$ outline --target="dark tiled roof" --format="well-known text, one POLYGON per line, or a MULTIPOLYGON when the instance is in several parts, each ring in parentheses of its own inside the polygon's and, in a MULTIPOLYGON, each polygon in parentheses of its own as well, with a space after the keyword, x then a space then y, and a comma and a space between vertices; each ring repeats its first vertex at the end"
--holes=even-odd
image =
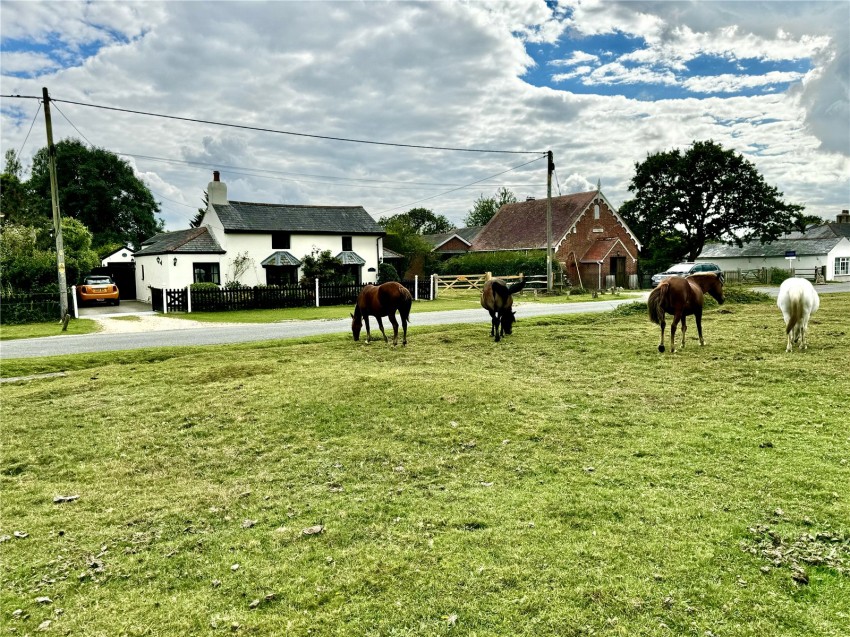
POLYGON ((787 251, 795 251, 798 256, 809 256, 826 254, 830 251, 841 241, 841 237, 818 239, 781 239, 768 244, 762 244, 755 242, 745 244, 740 248, 734 245, 720 244, 707 244, 699 256, 700 259, 719 258, 752 257, 769 257, 784 256, 787 251))
POLYGON ((300 266, 302 262, 287 251, 281 250, 273 253, 259 264, 262 266, 300 266))
POLYGON ((335 258, 339 260, 343 265, 365 265, 366 261, 361 257, 352 251, 341 251, 335 258))
POLYGON ((141 249, 135 253, 135 257, 169 253, 225 253, 207 227, 201 227, 158 234, 143 242, 141 249))
MULTIPOLYGON (((471 250, 476 251, 523 249, 545 249, 547 238, 546 227, 547 199, 538 199, 504 205, 474 239, 471 250)), ((554 242, 563 237, 572 225, 598 194, 597 190, 552 198, 552 236, 554 242)))
POLYGON ((836 236, 843 237, 850 239, 850 223, 837 223, 834 222, 826 224, 836 236))
MULTIPOLYGON (((619 244, 622 245, 622 242, 617 238, 610 238, 594 241, 580 261, 583 263, 596 263, 605 259, 610 252, 619 244)), ((621 256, 627 256, 625 254, 621 256)))
POLYGON ((345 234, 385 234, 383 228, 377 224, 362 206, 317 206, 269 204, 231 201, 226 205, 212 205, 226 232, 273 232, 277 231, 301 233, 345 234))
POLYGON ((466 227, 455 230, 455 233, 471 244, 475 238, 484 227, 485 226, 469 226, 471 227, 466 227))
POLYGON ((436 248, 444 244, 456 236, 470 245, 484 226, 472 226, 469 227, 454 229, 447 233, 431 234, 423 235, 422 238, 431 245, 436 248))

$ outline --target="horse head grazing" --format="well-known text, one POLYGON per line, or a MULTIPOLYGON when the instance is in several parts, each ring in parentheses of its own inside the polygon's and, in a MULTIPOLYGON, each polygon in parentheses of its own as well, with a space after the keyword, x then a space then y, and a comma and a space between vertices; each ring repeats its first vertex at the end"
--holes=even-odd
POLYGON ((354 341, 359 341, 360 334, 362 327, 362 321, 360 313, 359 307, 355 307, 355 312, 350 314, 352 320, 351 327, 354 341))
POLYGON ((370 315, 376 318, 384 340, 388 342, 382 323, 382 318, 387 316, 394 329, 394 336, 393 345, 396 346, 398 341, 398 324, 395 315, 398 311, 403 327, 403 345, 407 345, 407 325, 413 300, 411 294, 404 286, 397 282, 387 282, 377 286, 368 284, 360 291, 354 313, 351 314, 352 322, 352 333, 355 341, 359 341, 360 332, 364 323, 366 330, 366 344, 370 343, 371 339, 369 319, 370 315))
POLYGON ((517 320, 512 308, 513 299, 512 294, 523 289, 525 282, 524 274, 519 281, 509 286, 499 279, 491 279, 486 282, 482 291, 481 302, 482 307, 488 311, 491 317, 491 329, 490 334, 496 342, 500 341, 502 335, 512 335, 512 325, 517 320))

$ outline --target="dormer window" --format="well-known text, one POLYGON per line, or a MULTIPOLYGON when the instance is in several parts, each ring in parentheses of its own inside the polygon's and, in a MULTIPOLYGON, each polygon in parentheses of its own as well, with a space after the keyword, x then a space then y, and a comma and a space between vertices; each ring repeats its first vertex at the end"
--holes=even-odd
POLYGON ((352 251, 352 236, 342 236, 342 251, 352 251))

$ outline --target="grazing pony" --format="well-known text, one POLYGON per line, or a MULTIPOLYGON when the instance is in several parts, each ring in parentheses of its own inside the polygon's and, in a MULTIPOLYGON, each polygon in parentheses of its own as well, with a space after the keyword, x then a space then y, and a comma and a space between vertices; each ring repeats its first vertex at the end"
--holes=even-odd
POLYGON ((686 316, 693 315, 696 322, 700 344, 704 345, 701 322, 705 292, 710 294, 719 304, 723 304, 725 299, 723 294, 724 274, 711 272, 695 274, 685 278, 674 276, 662 281, 650 294, 648 300, 649 316, 652 322, 660 325, 661 335, 658 351, 664 352, 665 313, 673 314, 674 319, 670 329, 671 353, 675 352, 675 336, 677 325, 681 320, 682 340, 682 348, 685 348, 686 316))
POLYGON ((798 278, 788 278, 781 284, 777 300, 777 304, 783 315, 786 327, 786 352, 791 352, 793 348, 793 343, 799 343, 799 350, 807 349, 807 339, 808 323, 812 314, 819 309, 819 296, 809 280, 798 278))
POLYGON ((351 316, 352 320, 352 331, 355 342, 359 340, 362 325, 365 321, 366 333, 366 343, 370 344, 370 334, 369 315, 375 317, 385 342, 388 342, 382 323, 382 317, 387 316, 394 329, 393 345, 397 347, 398 335, 398 325, 394 312, 399 312, 403 328, 403 346, 407 345, 407 325, 412 304, 412 297, 409 291, 404 286, 397 282, 387 282, 377 286, 369 284, 362 289, 358 297, 354 312, 351 316))
POLYGON ((503 334, 511 335, 512 331, 512 324, 516 321, 515 314, 511 309, 513 301, 512 294, 522 290, 525 284, 524 274, 520 281, 509 286, 499 279, 491 279, 486 282, 482 291, 481 302, 482 307, 488 311, 491 317, 491 329, 490 336, 495 336, 495 341, 499 342, 503 334))

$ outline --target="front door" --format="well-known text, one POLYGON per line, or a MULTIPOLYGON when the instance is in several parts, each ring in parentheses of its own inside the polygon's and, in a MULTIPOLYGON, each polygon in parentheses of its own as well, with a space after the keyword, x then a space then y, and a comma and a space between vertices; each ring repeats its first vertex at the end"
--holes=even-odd
POLYGON ((627 283, 626 278, 626 257, 611 257, 610 264, 610 272, 615 278, 615 282, 616 286, 625 288, 627 283))

